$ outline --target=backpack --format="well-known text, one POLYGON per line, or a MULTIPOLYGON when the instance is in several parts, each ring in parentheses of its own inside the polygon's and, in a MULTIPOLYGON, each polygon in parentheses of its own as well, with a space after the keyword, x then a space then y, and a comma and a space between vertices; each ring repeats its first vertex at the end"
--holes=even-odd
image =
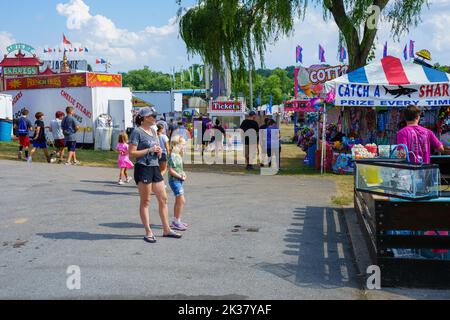
POLYGON ((26 118, 21 117, 18 121, 18 125, 17 134, 20 136, 25 136, 29 134, 28 124, 27 123, 25 119, 26 118))
POLYGON ((74 128, 69 127, 67 123, 67 117, 65 117, 62 122, 61 125, 61 127, 63 131, 64 136, 69 136, 75 133, 73 129, 74 128))

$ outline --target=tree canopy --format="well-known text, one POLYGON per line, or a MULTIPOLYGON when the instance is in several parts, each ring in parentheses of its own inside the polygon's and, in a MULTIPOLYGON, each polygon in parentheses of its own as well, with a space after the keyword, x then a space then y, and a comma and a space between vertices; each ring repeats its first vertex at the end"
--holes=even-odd
MULTIPOLYGON (((198 0, 197 5, 188 9, 180 8, 180 35, 185 42, 189 54, 199 54, 205 62, 214 66, 218 69, 222 68, 222 56, 228 65, 238 72, 239 76, 243 77, 248 67, 254 68, 254 56, 258 54, 263 65, 267 44, 293 32, 295 16, 305 17, 309 6, 316 5, 323 7, 323 16, 325 20, 334 19, 340 31, 340 39, 348 49, 350 70, 364 66, 373 49, 374 42, 376 38, 377 30, 373 22, 377 21, 377 11, 372 9, 374 5, 378 7, 383 19, 391 24, 392 36, 397 39, 412 26, 416 26, 420 21, 420 15, 423 7, 428 4, 428 0, 198 0)), ((176 0, 181 6, 183 0, 176 0)))

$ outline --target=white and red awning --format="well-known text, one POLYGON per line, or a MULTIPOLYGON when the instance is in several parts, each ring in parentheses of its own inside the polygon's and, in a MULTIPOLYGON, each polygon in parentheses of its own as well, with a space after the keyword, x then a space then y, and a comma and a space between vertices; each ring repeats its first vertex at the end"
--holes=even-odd
POLYGON ((431 68, 410 62, 404 62, 400 59, 389 56, 380 61, 373 63, 330 81, 325 84, 325 89, 327 93, 335 91, 335 104, 341 106, 364 106, 371 107, 376 106, 399 107, 404 107, 410 104, 422 106, 439 106, 450 105, 450 74, 431 68))

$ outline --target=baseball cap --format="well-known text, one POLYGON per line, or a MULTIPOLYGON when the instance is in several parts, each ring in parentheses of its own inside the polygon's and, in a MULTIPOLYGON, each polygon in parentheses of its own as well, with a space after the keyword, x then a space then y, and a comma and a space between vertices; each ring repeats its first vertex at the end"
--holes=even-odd
POLYGON ((139 116, 144 117, 152 116, 152 117, 156 118, 158 114, 156 110, 152 107, 145 107, 139 110, 139 116))
POLYGON ((255 111, 250 111, 249 114, 249 116, 256 116, 257 115, 255 111))

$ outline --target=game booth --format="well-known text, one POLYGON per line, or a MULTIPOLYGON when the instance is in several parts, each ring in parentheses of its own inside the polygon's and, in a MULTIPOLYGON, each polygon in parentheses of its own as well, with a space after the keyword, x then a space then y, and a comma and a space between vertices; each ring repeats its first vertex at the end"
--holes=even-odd
POLYGON ((32 52, 33 48, 20 44, 12 46, 11 52, 18 51, 14 56, 5 55, 0 64, 2 68, 2 81, 3 93, 13 96, 14 119, 20 117, 22 109, 27 108, 30 112, 30 119, 34 121, 34 113, 43 112, 46 117, 46 123, 53 119, 57 111, 65 111, 66 107, 71 106, 76 110, 76 118, 80 124, 81 129, 77 134, 77 142, 83 144, 93 144, 96 139, 97 127, 108 127, 107 135, 111 135, 113 131, 123 131, 132 126, 132 95, 130 89, 122 87, 122 76, 118 74, 109 74, 88 72, 72 73, 65 54, 60 73, 55 73, 48 67, 43 71, 39 70, 43 63, 32 52), (21 51, 27 49, 29 56, 21 51), (108 119, 105 115, 109 116, 109 120, 105 122, 104 119, 108 119))
POLYGON ((220 120, 224 129, 226 130, 226 136, 224 142, 227 146, 225 147, 231 149, 241 145, 241 138, 240 134, 236 131, 240 128, 241 123, 245 120, 246 116, 246 104, 244 98, 240 98, 236 100, 211 100, 209 106, 208 111, 208 115, 211 120, 214 126, 216 119, 220 120))
POLYGON ((320 170, 320 159, 321 157, 320 144, 318 144, 321 126, 321 121, 323 113, 323 107, 319 104, 320 100, 325 98, 324 91, 324 84, 328 81, 346 74, 348 70, 348 66, 344 65, 333 66, 322 64, 320 65, 314 65, 307 67, 300 66, 295 68, 294 75, 295 82, 294 89, 295 98, 285 102, 284 113, 289 113, 293 116, 294 126, 294 138, 297 142, 299 147, 306 153, 304 164, 320 170))
POLYGON ((431 164, 425 164, 403 145, 396 145, 396 134, 405 124, 402 118, 402 108, 412 104, 422 107, 423 112, 421 125, 431 129, 448 147, 448 134, 450 130, 450 74, 412 62, 404 62, 397 58, 389 56, 380 61, 368 65, 326 83, 324 88, 328 98, 323 120, 322 139, 322 168, 327 170, 331 166, 337 172, 352 172, 355 177, 355 208, 362 231, 366 238, 373 264, 381 268, 383 286, 407 286, 437 288, 450 288, 450 206, 449 177, 450 156, 432 156, 431 164), (329 139, 338 132, 342 139, 334 141, 329 139), (333 151, 330 164, 329 153, 324 150, 333 151))

